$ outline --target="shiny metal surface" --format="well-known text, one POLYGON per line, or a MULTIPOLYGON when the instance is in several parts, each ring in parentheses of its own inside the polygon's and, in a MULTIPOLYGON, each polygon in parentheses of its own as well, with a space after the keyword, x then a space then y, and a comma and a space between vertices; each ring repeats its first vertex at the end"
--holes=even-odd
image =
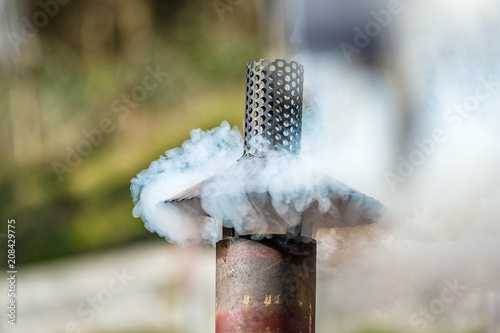
POLYGON ((303 66, 294 61, 288 62, 282 59, 277 59, 273 61, 265 59, 247 64, 246 87, 246 102, 244 132, 245 142, 243 158, 258 157, 263 156, 268 150, 280 150, 294 154, 298 154, 300 150, 302 119, 303 89, 303 66))

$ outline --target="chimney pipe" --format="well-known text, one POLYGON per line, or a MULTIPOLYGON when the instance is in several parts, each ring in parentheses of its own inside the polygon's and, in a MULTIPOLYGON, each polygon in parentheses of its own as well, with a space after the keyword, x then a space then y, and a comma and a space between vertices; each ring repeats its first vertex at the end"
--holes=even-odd
MULTIPOLYGON (((297 63, 278 59, 274 61, 260 60, 247 65, 247 84, 244 132, 245 140, 243 156, 236 163, 164 202, 168 205, 173 205, 190 216, 207 218, 221 228, 222 239, 216 243, 216 333, 241 332, 264 332, 311 333, 315 332, 316 242, 312 237, 314 231, 323 228, 336 228, 360 226, 376 222, 382 216, 384 208, 381 203, 320 172, 316 172, 305 189, 280 189, 290 198, 290 202, 282 202, 286 209, 276 208, 272 191, 263 184, 263 188, 258 186, 260 177, 266 177, 266 166, 277 161, 281 162, 283 181, 293 181, 290 177, 296 177, 301 143, 303 78, 303 67, 297 63), (251 211, 234 213, 239 208, 219 202, 237 204, 241 201, 251 206, 251 211), (299 210, 295 209, 296 200, 307 204, 299 210), (308 190, 321 193, 322 197, 309 196, 308 190), (283 162, 279 156, 286 156, 283 162)), ((312 171, 299 169, 300 173, 312 171)))
MULTIPOLYGON (((239 235, 234 238, 234 229, 224 228, 224 238, 216 244, 216 333, 241 332, 262 332, 313 333, 315 329, 316 257, 316 241, 309 237, 282 235, 267 235, 260 240, 254 239, 249 235, 239 235)), ((270 152, 286 152, 297 156, 300 151, 302 112, 303 67, 297 63, 278 59, 274 61, 266 60, 255 61, 247 66, 246 105, 244 133, 245 137, 244 153, 240 160, 256 158, 266 158, 270 152)))
POLYGON ((287 239, 285 235, 272 235, 271 239, 254 240, 247 236, 234 237, 222 239, 217 243, 216 258, 216 333, 241 332, 262 332, 311 333, 315 332, 316 263, 316 241, 310 238, 300 237, 296 239, 287 239))

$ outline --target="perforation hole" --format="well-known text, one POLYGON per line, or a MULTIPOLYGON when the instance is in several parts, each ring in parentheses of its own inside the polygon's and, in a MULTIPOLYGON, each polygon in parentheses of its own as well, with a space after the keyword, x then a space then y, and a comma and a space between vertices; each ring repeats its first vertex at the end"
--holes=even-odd
POLYGON ((264 60, 247 65, 246 96, 245 132, 245 156, 264 152, 266 149, 285 149, 297 153, 301 146, 294 143, 300 139, 300 130, 301 116, 299 112, 301 108, 301 87, 300 87, 302 68, 294 63, 288 63, 282 60, 272 62, 264 60))

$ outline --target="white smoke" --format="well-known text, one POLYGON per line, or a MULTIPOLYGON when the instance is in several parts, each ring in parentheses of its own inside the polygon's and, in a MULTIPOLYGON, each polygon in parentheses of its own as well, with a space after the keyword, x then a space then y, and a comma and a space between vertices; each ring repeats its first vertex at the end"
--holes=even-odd
POLYGON ((369 219, 376 220, 382 213, 378 203, 371 198, 356 192, 344 184, 318 171, 311 165, 283 152, 268 152, 268 159, 255 158, 237 162, 243 151, 242 138, 236 129, 229 130, 228 123, 223 123, 220 127, 207 132, 193 131, 191 140, 185 142, 181 150, 171 150, 132 180, 131 189, 135 206, 133 215, 143 219, 148 230, 155 232, 170 241, 182 244, 203 243, 215 243, 220 239, 222 226, 235 229, 238 234, 251 234, 258 238, 274 233, 283 234, 290 232, 312 237, 314 223, 355 225, 359 221, 369 219), (302 230, 293 231, 300 223, 302 230), (334 202, 343 204, 339 208, 334 202), (367 211, 369 207, 374 207, 373 211, 367 211), (182 197, 181 202, 175 201, 182 197))
MULTIPOLYGON (((388 209, 385 218, 379 224, 347 229, 321 230, 317 233, 319 266, 324 274, 320 274, 318 315, 325 323, 324 331, 348 332, 373 323, 395 326, 397 331, 418 332, 456 332, 475 328, 482 332, 498 333, 500 326, 500 165, 500 30, 500 5, 493 1, 464 2, 400 1, 404 11, 387 28, 393 32, 392 51, 376 66, 348 64, 340 49, 324 54, 301 53, 295 58, 305 66, 305 82, 310 112, 305 114, 306 145, 321 169, 383 202, 388 209), (400 133, 396 130, 405 119, 400 107, 402 98, 406 98, 411 107, 413 132, 400 133), (441 298, 456 281, 459 286, 452 302, 441 298), (401 151, 398 145, 406 139, 411 144, 401 151), (321 279, 329 280, 329 284, 322 285, 321 279), (308 117, 319 121, 306 123, 308 117), (331 309, 341 309, 338 316, 331 309)), ((294 32, 295 38, 306 34, 294 32)), ((299 23, 297 29, 303 29, 304 23, 299 23)))
POLYGON ((182 148, 176 148, 168 151, 156 161, 152 162, 148 169, 142 171, 131 182, 131 191, 135 206, 133 212, 134 217, 141 217, 149 231, 156 232, 161 236, 172 242, 186 245, 211 240, 219 235, 213 220, 203 217, 183 214, 179 209, 172 205, 165 205, 164 201, 174 197, 188 188, 202 181, 234 163, 243 150, 243 141, 240 133, 237 128, 231 128, 227 122, 222 122, 220 126, 209 131, 193 130, 191 134, 191 139, 183 143, 182 148))
MULTIPOLYGON (((212 242, 218 238, 222 220, 241 232, 246 228, 262 234, 262 216, 257 215, 248 197, 238 194, 270 190, 273 194, 272 208, 292 225, 298 222, 288 203, 298 199, 292 195, 282 195, 283 189, 307 192, 313 200, 322 196, 320 171, 384 203, 387 208, 386 218, 376 225, 336 229, 321 229, 314 235, 318 241, 318 257, 322 271, 334 274, 335 284, 319 285, 318 304, 329 305, 318 308, 318 317, 352 319, 353 326, 371 320, 400 322, 402 329, 421 332, 429 328, 456 331, 470 324, 487 332, 498 332, 500 307, 500 133, 500 8, 496 1, 421 1, 401 1, 403 10, 386 29, 391 29, 394 43, 390 55, 377 67, 349 65, 340 51, 319 55, 301 53, 294 58, 305 66, 305 95, 301 163, 297 168, 288 168, 290 161, 281 158, 257 170, 263 182, 257 182, 255 175, 234 164, 243 152, 242 138, 236 129, 230 130, 227 124, 207 133, 197 131, 180 151, 170 151, 131 181, 135 205, 134 216, 143 218, 147 228, 174 242, 212 242), (201 181, 231 166, 203 190, 211 193, 202 205, 214 218, 210 219, 181 216, 163 202, 201 181), (438 309, 443 291, 455 282, 466 288, 445 310, 438 309), (411 108, 413 133, 402 133, 398 130, 406 119, 401 109, 403 97, 411 108), (331 307, 342 309, 340 316, 331 316, 331 307), (410 142, 405 151, 400 149, 403 140, 410 142)), ((353 329, 336 322, 323 331, 353 329)), ((297 202, 294 209, 300 213, 308 203, 297 202)), ((298 39, 306 35, 296 30, 293 38, 298 39)), ((328 202, 324 202, 323 211, 332 209, 328 202)), ((303 16, 298 29, 305 28, 303 16)), ((339 194, 346 190, 339 184, 339 194)))

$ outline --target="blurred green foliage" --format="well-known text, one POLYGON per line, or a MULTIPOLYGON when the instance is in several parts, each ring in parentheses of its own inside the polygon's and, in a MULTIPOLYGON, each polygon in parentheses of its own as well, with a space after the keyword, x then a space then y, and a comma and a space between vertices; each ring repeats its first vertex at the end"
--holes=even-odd
MULTIPOLYGON (((167 150, 178 146, 187 139, 191 128, 210 129, 226 119, 233 125, 242 126, 245 86, 245 63, 263 57, 259 41, 256 13, 252 3, 243 3, 220 20, 211 2, 197 1, 154 1, 74 0, 59 8, 58 13, 8 61, 2 70, 4 77, 0 82, 0 151, 3 157, 0 166, 0 214, 5 223, 10 217, 17 220, 17 263, 36 262, 84 252, 95 251, 157 236, 149 233, 141 221, 133 218, 129 182, 138 173, 167 150), (111 108, 111 103, 142 83, 147 66, 169 72, 168 77, 122 119, 111 108), (65 164, 69 147, 75 149, 86 138, 82 132, 97 129, 102 118, 110 118, 115 130, 103 136, 102 143, 93 146, 91 152, 59 180, 53 166, 55 161, 65 164)), ((40 9, 37 1, 19 2, 20 15, 29 19, 40 9)))

